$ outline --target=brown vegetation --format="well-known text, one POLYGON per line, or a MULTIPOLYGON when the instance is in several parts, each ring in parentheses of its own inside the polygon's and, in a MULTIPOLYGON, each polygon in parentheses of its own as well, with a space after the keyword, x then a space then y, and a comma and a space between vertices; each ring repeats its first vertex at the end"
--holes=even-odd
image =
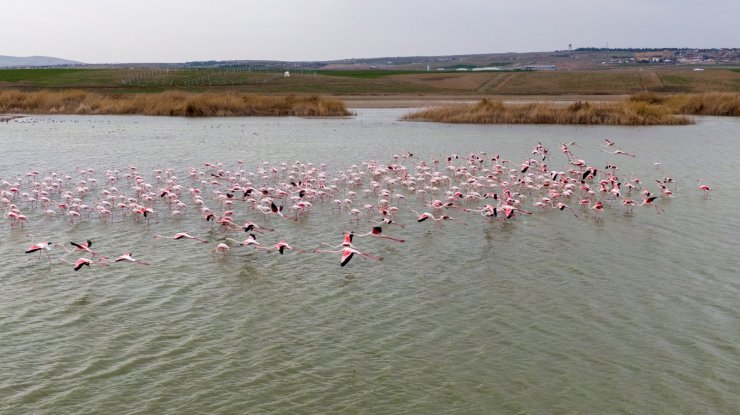
POLYGON ((578 102, 568 105, 549 103, 508 104, 484 99, 476 104, 464 104, 426 109, 403 116, 404 120, 443 122, 450 123, 509 124, 573 124, 596 125, 681 125, 693 123, 688 117, 675 115, 666 107, 643 102, 612 102, 600 103, 578 102))
POLYGON ((677 114, 694 115, 721 116, 740 116, 740 94, 734 93, 715 93, 695 94, 661 95, 653 93, 644 93, 635 95, 630 98, 630 102, 640 102, 652 104, 661 104, 668 107, 677 114))
POLYGON ((129 94, 105 95, 79 90, 21 92, 16 90, 0 91, 0 113, 58 114, 133 114, 167 116, 344 116, 352 115, 341 101, 323 98, 315 95, 307 96, 288 95, 284 96, 269 96, 234 93, 201 93, 165 92, 153 94, 129 94))

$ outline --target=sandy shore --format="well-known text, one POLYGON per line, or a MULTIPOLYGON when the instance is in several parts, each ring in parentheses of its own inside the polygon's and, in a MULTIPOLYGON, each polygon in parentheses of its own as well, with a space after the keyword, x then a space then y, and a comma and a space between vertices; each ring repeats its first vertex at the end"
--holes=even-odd
POLYGON ((0 114, 0 122, 8 122, 14 119, 21 118, 25 117, 25 115, 15 114, 0 114))

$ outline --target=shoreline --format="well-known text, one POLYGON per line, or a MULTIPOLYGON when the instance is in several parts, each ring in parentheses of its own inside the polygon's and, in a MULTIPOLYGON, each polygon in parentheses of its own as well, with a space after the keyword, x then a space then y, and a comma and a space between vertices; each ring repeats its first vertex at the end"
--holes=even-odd
POLYGON ((29 116, 26 114, 6 114, 0 113, 0 123, 6 122, 4 123, 6 123, 11 121, 15 119, 23 118, 29 116))
POLYGON ((377 95, 330 95, 331 98, 344 102, 347 108, 365 109, 402 108, 419 108, 476 103, 483 99, 495 100, 507 103, 540 103, 544 102, 568 104, 580 101, 586 101, 598 103, 620 101, 629 99, 630 95, 509 95, 494 96, 490 95, 430 95, 408 94, 381 94, 377 95))

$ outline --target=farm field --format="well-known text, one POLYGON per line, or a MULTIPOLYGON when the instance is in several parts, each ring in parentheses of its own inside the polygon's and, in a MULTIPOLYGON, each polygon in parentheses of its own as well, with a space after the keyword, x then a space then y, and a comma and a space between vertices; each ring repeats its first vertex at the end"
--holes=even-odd
POLYGON ((161 92, 168 90, 179 90, 187 92, 234 92, 268 94, 320 94, 370 97, 375 96, 414 95, 422 98, 432 96, 468 96, 472 98, 498 96, 533 96, 556 97, 569 95, 588 96, 626 95, 643 92, 672 93, 740 92, 740 71, 731 69, 710 69, 695 71, 689 68, 647 68, 620 70, 558 71, 435 72, 390 70, 326 71, 292 71, 287 78, 282 71, 256 71, 242 67, 237 68, 182 69, 146 68, 120 69, 12 69, 0 70, 0 89, 13 89, 28 90, 70 88, 89 90, 104 94, 161 92))

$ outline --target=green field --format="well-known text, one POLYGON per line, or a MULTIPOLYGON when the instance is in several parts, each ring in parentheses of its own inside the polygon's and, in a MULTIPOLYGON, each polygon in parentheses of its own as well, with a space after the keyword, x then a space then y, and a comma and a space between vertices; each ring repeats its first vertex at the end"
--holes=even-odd
POLYGON ((334 76, 367 79, 375 79, 392 75, 404 75, 426 73, 422 71, 404 70, 347 70, 343 71, 337 70, 320 70, 315 73, 326 76, 334 76))
POLYGON ((188 92, 227 91, 268 94, 284 94, 391 95, 395 94, 492 96, 565 95, 623 95, 646 92, 685 93, 720 92, 740 92, 740 69, 707 68, 703 71, 695 71, 690 67, 652 68, 608 70, 534 72, 516 71, 476 72, 464 71, 433 72, 404 70, 291 71, 291 77, 284 77, 282 70, 265 71, 242 67, 230 68, 184 69, 145 68, 99 69, 76 68, 70 69, 0 69, 0 89, 16 89, 27 90, 76 88, 104 93, 143 93, 179 90, 188 92))

